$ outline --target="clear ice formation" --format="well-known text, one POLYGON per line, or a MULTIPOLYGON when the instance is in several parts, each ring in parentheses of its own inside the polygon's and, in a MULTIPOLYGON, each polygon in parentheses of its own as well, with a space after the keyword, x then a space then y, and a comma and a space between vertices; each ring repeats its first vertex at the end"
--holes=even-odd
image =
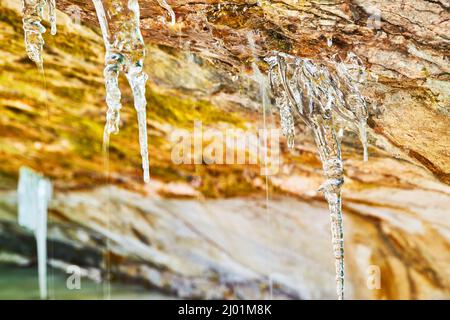
MULTIPOLYGON (((337 54, 333 58, 336 71, 339 88, 344 95, 345 101, 350 111, 350 113, 341 112, 341 118, 350 123, 358 129, 358 133, 363 146, 364 161, 368 161, 368 153, 367 132, 366 128, 368 116, 368 111, 365 99, 361 93, 361 85, 368 80, 368 76, 363 63, 358 56, 351 52, 349 52, 345 61, 336 61, 337 54)), ((338 108, 337 111, 343 110, 342 108, 338 108)))
MULTIPOLYGON (((22 0, 23 23, 26 51, 30 59, 37 64, 37 65, 41 70, 43 67, 43 58, 42 54, 44 45, 44 41, 42 34, 46 32, 45 28, 42 24, 44 9, 47 4, 47 0, 22 0)), ((51 25, 51 34, 55 35, 57 31, 56 24, 56 0, 49 0, 48 5, 49 17, 51 25)))
POLYGON ((56 12, 56 0, 49 0, 49 16, 51 27, 51 35, 56 35, 57 31, 56 12))
POLYGON ((327 40, 327 45, 328 47, 332 47, 333 43, 333 37, 331 36, 332 37, 328 37, 327 40))
POLYGON ((293 147, 295 119, 301 119, 312 130, 321 160, 326 181, 320 188, 328 203, 330 212, 333 249, 335 261, 337 292, 338 299, 344 299, 344 245, 341 200, 341 188, 344 182, 340 140, 337 136, 335 128, 342 123, 352 125, 357 129, 364 147, 364 160, 367 160, 367 147, 366 124, 368 116, 367 104, 360 92, 360 86, 367 77, 362 63, 355 54, 350 53, 345 61, 334 61, 328 64, 314 62, 310 60, 292 56, 282 53, 276 52, 264 59, 270 65, 269 78, 271 87, 275 102, 280 111, 282 130, 287 137, 289 146, 293 147))
POLYGON ((173 26, 176 22, 176 17, 174 12, 170 5, 165 1, 167 0, 157 0, 159 5, 166 10, 169 14, 171 18, 171 23, 173 26))
POLYGON ((260 70, 256 62, 258 58, 256 54, 256 50, 254 36, 252 32, 247 33, 247 39, 254 59, 252 62, 252 78, 257 82, 259 86, 260 94, 262 101, 263 110, 264 126, 264 130, 266 130, 266 112, 268 111, 270 104, 270 99, 268 93, 269 89, 269 85, 266 77, 260 70))
POLYGON ((121 72, 125 74, 134 96, 134 106, 137 113, 139 129, 139 139, 144 181, 148 183, 150 179, 148 153, 146 107, 147 103, 145 95, 147 76, 143 69, 146 50, 143 38, 140 29, 140 12, 138 0, 93 0, 102 32, 106 49, 104 74, 106 90, 106 101, 108 108, 104 133, 104 146, 108 146, 111 133, 117 134, 119 130, 121 102, 121 94, 118 79, 121 72))
POLYGON ((37 245, 38 268, 40 295, 41 299, 47 299, 47 248, 46 244, 47 232, 47 218, 48 204, 52 195, 52 187, 51 182, 39 174, 23 166, 20 170, 18 189, 18 221, 20 225, 34 232, 37 245))

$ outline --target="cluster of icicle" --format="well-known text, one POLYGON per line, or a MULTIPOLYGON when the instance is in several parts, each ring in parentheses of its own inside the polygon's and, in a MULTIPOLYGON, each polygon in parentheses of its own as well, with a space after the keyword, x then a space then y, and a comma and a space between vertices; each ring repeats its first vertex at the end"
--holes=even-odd
POLYGON ((270 67, 269 76, 271 88, 275 101, 280 113, 283 134, 287 137, 289 147, 294 147, 295 124, 297 119, 301 119, 312 130, 321 160, 326 181, 320 188, 328 202, 330 211, 333 248, 335 259, 337 289, 338 299, 344 299, 344 250, 343 227, 341 203, 341 188, 344 182, 340 138, 335 129, 343 124, 353 127, 358 131, 364 148, 364 161, 368 156, 367 150, 366 125, 368 115, 367 104, 360 91, 360 85, 366 80, 366 74, 363 64, 355 54, 349 53, 345 61, 334 61, 328 64, 315 62, 281 53, 276 52, 265 58, 270 67))
MULTIPOLYGON (((107 150, 111 133, 115 134, 119 132, 121 101, 121 93, 119 87, 118 79, 121 72, 125 74, 133 92, 135 108, 137 112, 139 131, 139 139, 142 162, 144 181, 149 182, 150 178, 148 152, 145 89, 147 76, 143 70, 145 55, 145 44, 140 29, 140 8, 137 0, 93 0, 102 32, 106 50, 104 75, 106 90, 106 102, 108 107, 104 135, 104 149, 107 150)), ((44 43, 42 35, 46 31, 42 24, 44 8, 47 4, 47 0, 23 0, 23 24, 26 48, 29 58, 37 64, 39 68, 43 71, 43 58, 42 54, 44 43)), ((56 0, 48 0, 52 35, 56 33, 56 0)), ((175 13, 165 0, 157 0, 160 6, 167 10, 171 18, 171 23, 175 24, 175 13)))
POLYGON ((56 0, 33 0, 22 0, 23 18, 23 25, 26 50, 29 57, 41 70, 43 67, 43 57, 42 53, 44 45, 44 41, 42 35, 46 30, 42 23, 45 8, 48 3, 48 13, 51 25, 51 34, 55 35, 57 31, 56 22, 56 0))
POLYGON ((41 299, 47 299, 47 249, 46 245, 47 231, 47 216, 48 204, 52 195, 52 186, 50 181, 46 179, 41 175, 23 166, 20 170, 18 189, 18 219, 20 225, 34 232, 37 245, 38 271, 40 294, 41 299))

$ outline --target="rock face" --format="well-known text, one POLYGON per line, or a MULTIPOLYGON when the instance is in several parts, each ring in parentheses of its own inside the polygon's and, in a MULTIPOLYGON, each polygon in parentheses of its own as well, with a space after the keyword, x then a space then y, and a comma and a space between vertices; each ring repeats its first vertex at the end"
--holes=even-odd
MULTIPOLYGON (((371 103, 369 123, 369 163, 362 163, 362 151, 357 136, 351 133, 342 140, 346 183, 343 191, 346 261, 347 298, 361 299, 427 299, 450 298, 450 204, 449 66, 450 3, 445 0, 388 1, 384 0, 324 1, 215 1, 169 1, 178 17, 173 27, 156 1, 141 1, 141 23, 147 47, 150 158, 153 180, 147 187, 141 184, 139 148, 130 92, 123 88, 124 109, 120 134, 111 138, 109 179, 105 174, 101 146, 104 112, 103 47, 92 4, 88 1, 58 1, 59 35, 45 38, 46 91, 38 72, 26 58, 17 1, 3 0, 0 6, 0 109, 0 188, 0 252, 32 258, 31 236, 16 226, 15 190, 18 167, 28 165, 52 178, 57 189, 51 208, 50 241, 55 249, 50 260, 96 269, 104 268, 104 251, 111 251, 111 272, 118 279, 132 279, 183 297, 216 298, 270 298, 269 283, 273 283, 273 298, 325 299, 335 297, 333 264, 327 207, 317 189, 324 180, 310 132, 299 122, 295 149, 289 152, 282 143, 280 172, 268 177, 268 190, 257 166, 227 165, 175 165, 171 160, 171 134, 176 128, 192 129, 196 120, 213 129, 242 128, 253 130, 261 126, 261 99, 251 71, 254 55, 248 43, 249 33, 255 40, 255 54, 260 60, 272 50, 320 60, 354 51, 376 77, 363 88, 371 103)), ((277 115, 269 116, 269 126, 277 127, 277 115)), ((264 73, 268 67, 259 60, 258 65, 264 73)))

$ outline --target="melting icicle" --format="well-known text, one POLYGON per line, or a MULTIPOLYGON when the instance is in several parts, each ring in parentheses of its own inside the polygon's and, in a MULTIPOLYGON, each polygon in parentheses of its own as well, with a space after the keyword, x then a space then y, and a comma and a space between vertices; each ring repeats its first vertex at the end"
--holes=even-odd
POLYGON ((167 0, 157 0, 160 6, 166 10, 169 14, 171 18, 171 23, 173 26, 176 22, 176 17, 174 12, 170 5, 165 1, 167 0))
MULTIPOLYGON (((346 107, 350 109, 351 113, 350 115, 344 118, 349 121, 358 129, 358 133, 363 146, 364 156, 363 154, 364 161, 368 161, 368 153, 367 130, 366 128, 368 116, 368 111, 365 99, 361 93, 361 85, 367 80, 368 75, 362 62, 354 53, 350 52, 348 55, 346 60, 335 64, 336 76, 334 82, 338 84, 340 90, 344 93, 346 107)), ((340 102, 338 110, 342 110, 343 102, 340 102)))
POLYGON ((56 0, 49 0, 49 16, 51 27, 51 35, 56 35, 57 31, 56 12, 56 0))
POLYGON ((121 102, 121 94, 118 81, 121 71, 125 74, 133 93, 134 99, 134 106, 137 113, 139 128, 139 139, 144 181, 148 183, 150 179, 148 153, 146 107, 145 86, 148 78, 143 69, 145 54, 145 44, 140 29, 140 12, 138 0, 93 0, 104 39, 106 51, 104 72, 106 92, 106 101, 108 108, 104 133, 104 146, 108 146, 111 133, 117 134, 119 130, 121 102))
POLYGON ((46 244, 47 232, 47 216, 48 204, 51 198, 52 192, 52 187, 51 182, 28 168, 21 168, 18 187, 18 221, 20 225, 34 232, 37 245, 38 268, 40 295, 41 299, 47 299, 47 248, 46 244))
MULTIPOLYGON (((336 260, 335 264, 338 299, 344 299, 344 245, 341 200, 341 189, 344 182, 340 142, 335 131, 336 120, 347 121, 361 128, 365 128, 368 113, 364 98, 359 93, 358 85, 362 79, 352 75, 352 66, 356 66, 355 57, 350 55, 345 63, 337 63, 333 66, 314 63, 310 60, 299 58, 277 52, 266 58, 270 68, 269 74, 271 86, 277 106, 288 114, 291 119, 297 118, 301 119, 312 129, 320 158, 322 162, 324 174, 327 180, 320 188, 328 202, 330 213, 334 255, 336 260)), ((360 128, 361 140, 366 141, 365 130, 360 128)))
MULTIPOLYGON (((257 61, 255 45, 254 41, 253 34, 249 32, 247 36, 250 48, 252 52, 254 57, 254 61, 252 63, 253 79, 258 82, 260 88, 260 92, 263 102, 263 112, 264 120, 267 111, 270 104, 270 100, 268 96, 267 89, 269 86, 267 82, 267 77, 262 74, 256 62, 257 61)), ((295 132, 294 119, 287 104, 281 103, 277 105, 279 110, 283 135, 287 138, 287 143, 289 148, 294 148, 295 132)))
MULTIPOLYGON (((44 45, 44 41, 42 34, 46 32, 45 28, 42 24, 44 9, 47 4, 47 0, 22 0, 23 24, 25 43, 27 54, 32 61, 36 63, 39 68, 43 70, 43 58, 42 54, 44 45)), ((49 5, 49 13, 51 25, 51 33, 52 35, 56 34, 56 0, 50 0, 49 5)))
POLYGON ((333 36, 331 36, 327 38, 327 45, 328 47, 332 47, 333 43, 333 36))

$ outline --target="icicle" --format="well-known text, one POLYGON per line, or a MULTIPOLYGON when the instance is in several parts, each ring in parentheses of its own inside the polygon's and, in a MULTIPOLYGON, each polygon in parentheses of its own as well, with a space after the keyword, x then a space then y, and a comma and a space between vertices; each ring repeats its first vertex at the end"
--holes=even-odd
POLYGON ((121 93, 119 87, 119 73, 124 72, 134 95, 134 105, 137 113, 139 129, 139 139, 144 181, 148 183, 150 179, 149 168, 147 133, 145 85, 148 78, 143 69, 145 54, 145 44, 140 29, 140 12, 138 0, 93 0, 104 39, 106 51, 104 72, 106 92, 106 101, 108 108, 104 133, 104 147, 109 145, 110 134, 119 132, 121 101, 121 93))
POLYGON ((333 43, 333 36, 331 36, 327 38, 327 45, 328 47, 332 47, 333 43))
POLYGON ((51 35, 56 35, 57 31, 56 14, 56 0, 49 0, 49 17, 51 25, 51 35))
POLYGON ((344 244, 343 221, 341 203, 341 189, 344 182, 343 171, 343 165, 341 157, 340 144, 336 137, 330 120, 327 124, 323 125, 313 130, 320 157, 322 161, 324 174, 327 179, 325 183, 318 189, 323 192, 328 203, 330 214, 332 239, 333 251, 335 259, 336 283, 336 288, 339 301, 344 299, 344 244))
MULTIPOLYGON (((352 77, 350 73, 355 64, 355 57, 350 55, 345 64, 337 63, 331 66, 315 63, 310 60, 275 52, 274 54, 266 58, 270 68, 269 73, 272 91, 277 105, 284 113, 293 117, 293 113, 301 119, 312 129, 322 164, 326 181, 320 188, 328 202, 330 214, 334 257, 335 255, 336 283, 338 299, 344 299, 344 249, 343 224, 341 202, 341 189, 344 182, 340 138, 335 131, 336 121, 349 121, 359 129, 360 135, 366 150, 367 142, 365 126, 368 115, 364 98, 360 95, 358 86, 361 82, 361 78, 352 77)), ((367 154, 365 150, 365 159, 367 154)))
MULTIPOLYGON (((293 148, 295 143, 295 132, 294 117, 292 111, 289 104, 287 95, 281 95, 275 97, 275 103, 279 110, 282 133, 287 139, 288 148, 293 148)), ((274 72, 269 72, 269 78, 271 87, 273 88, 275 82, 279 83, 281 81, 282 83, 282 76, 274 72)), ((271 63, 271 68, 275 68, 279 61, 275 60, 271 63)))
POLYGON ((165 1, 167 0, 157 0, 160 6, 166 10, 169 14, 171 18, 171 23, 173 26, 176 22, 176 16, 173 10, 170 5, 165 1))
POLYGON ((21 167, 18 188, 18 221, 20 225, 34 232, 37 245, 38 267, 40 295, 41 299, 47 299, 47 249, 46 245, 47 231, 47 216, 48 204, 51 198, 52 188, 50 181, 44 178, 30 169, 21 167))
POLYGON ((42 35, 46 30, 41 23, 43 13, 43 9, 45 5, 45 1, 23 0, 23 27, 25 35, 25 44, 27 53, 30 59, 36 63, 40 68, 43 64, 42 51, 43 51, 44 41, 42 35))
MULTIPOLYGON (((43 55, 42 57, 43 48, 45 43, 42 34, 46 32, 45 28, 42 24, 44 8, 47 4, 47 0, 22 0, 23 24, 25 44, 27 54, 32 61, 35 62, 39 69, 43 69, 43 55)), ((50 0, 49 7, 49 13, 51 24, 51 33, 52 35, 56 34, 56 7, 55 0, 50 0)))
POLYGON ((280 114, 282 130, 283 135, 287 138, 287 144, 290 149, 294 148, 295 138, 294 119, 287 101, 284 102, 286 103, 281 104, 279 108, 280 108, 280 114))
POLYGON ((150 180, 149 165, 148 154, 147 127, 146 106, 147 104, 145 94, 145 87, 148 77, 142 70, 142 66, 134 66, 127 74, 127 78, 132 90, 134 97, 134 103, 138 118, 139 136, 140 150, 141 154, 143 171, 144 176, 144 180, 147 184, 150 180))
POLYGON ((360 90, 360 86, 367 80, 368 76, 364 66, 362 62, 354 53, 350 52, 344 62, 336 62, 336 76, 334 80, 340 90, 342 90, 345 101, 339 104, 337 110, 340 112, 347 112, 346 119, 350 121, 358 130, 359 137, 363 146, 363 157, 364 161, 368 161, 368 155, 367 132, 366 127, 368 116, 367 104, 360 90))

